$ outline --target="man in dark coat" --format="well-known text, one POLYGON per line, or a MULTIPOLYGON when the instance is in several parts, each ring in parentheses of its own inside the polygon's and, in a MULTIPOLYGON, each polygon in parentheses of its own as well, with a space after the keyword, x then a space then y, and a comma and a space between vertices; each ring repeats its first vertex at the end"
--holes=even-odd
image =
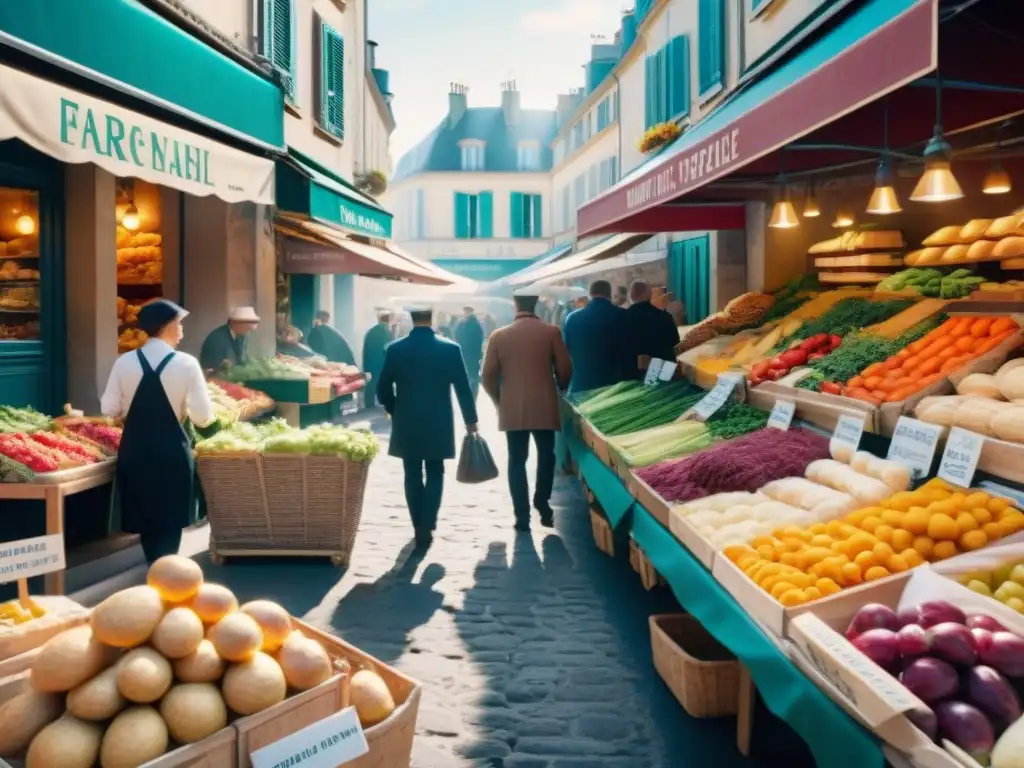
POLYGON ((405 494, 418 545, 425 548, 431 543, 442 498, 444 478, 444 461, 456 456, 452 394, 453 387, 468 432, 477 432, 477 411, 459 345, 437 335, 432 329, 432 313, 430 309, 416 308, 411 313, 414 326, 409 336, 388 345, 378 383, 377 398, 393 421, 388 454, 403 459, 405 478, 405 494))
POLYGON ((329 324, 330 318, 329 312, 322 310, 317 312, 313 327, 307 337, 307 343, 312 350, 331 362, 355 365, 355 356, 346 338, 336 329, 329 324))
POLYGON ((571 356, 573 372, 569 392, 580 392, 614 384, 626 378, 626 346, 624 340, 625 322, 625 310, 612 304, 612 288, 607 280, 597 280, 590 287, 590 301, 586 306, 571 313, 566 319, 563 330, 564 340, 571 356))
POLYGON ((478 396, 480 384, 480 373, 485 335, 482 324, 475 314, 472 307, 466 306, 464 310, 464 317, 457 325, 454 332, 455 341, 460 347, 472 390, 474 399, 478 396))
POLYGON ((248 360, 247 347, 247 335, 258 327, 260 320, 253 307, 236 307, 230 311, 227 324, 219 326, 209 333, 203 343, 200 354, 200 363, 203 370, 219 373, 232 366, 245 364, 248 360))
POLYGON ((378 317, 378 322, 365 335, 363 345, 363 371, 371 376, 364 390, 366 408, 376 407, 377 382, 384 362, 386 346, 392 342, 392 335, 390 327, 390 315, 382 312, 378 317))
POLYGON ((651 304, 652 290, 645 281, 634 281, 630 287, 630 305, 625 312, 625 336, 629 353, 626 364, 632 364, 630 371, 632 378, 643 379, 645 371, 640 368, 639 357, 644 356, 653 359, 672 361, 676 360, 675 349, 680 340, 677 327, 671 314, 651 304))

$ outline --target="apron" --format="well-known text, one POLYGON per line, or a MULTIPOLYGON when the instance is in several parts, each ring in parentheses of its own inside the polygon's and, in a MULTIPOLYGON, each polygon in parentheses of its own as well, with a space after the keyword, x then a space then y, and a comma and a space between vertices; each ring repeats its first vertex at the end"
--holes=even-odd
POLYGON ((167 398, 159 376, 176 353, 169 353, 154 371, 140 348, 137 352, 143 375, 125 419, 116 470, 116 481, 121 517, 120 529, 130 533, 170 533, 187 527, 193 522, 195 466, 191 442, 184 427, 178 420, 167 398))

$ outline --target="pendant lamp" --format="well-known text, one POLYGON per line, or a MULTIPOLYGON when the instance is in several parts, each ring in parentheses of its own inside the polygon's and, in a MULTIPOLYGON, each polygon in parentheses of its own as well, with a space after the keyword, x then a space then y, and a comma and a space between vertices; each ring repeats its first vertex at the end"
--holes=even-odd
POLYGON ((820 206, 815 193, 815 189, 813 183, 809 187, 804 203, 803 212, 804 218, 815 218, 819 217, 821 213, 820 206))
POLYGON ((883 152, 876 173, 875 187, 869 200, 866 211, 867 213, 877 215, 890 215, 898 213, 902 210, 892 182, 892 174, 889 157, 888 120, 888 110, 886 105, 884 113, 883 124, 884 139, 883 152))
POLYGON ((773 228, 787 229, 798 227, 800 222, 797 216, 795 208, 791 200, 787 197, 777 201, 774 206, 768 227, 773 228))
POLYGON ((851 209, 845 206, 841 206, 837 211, 836 216, 832 225, 833 228, 842 229, 848 228, 853 226, 856 221, 851 209))
POLYGON ((140 224, 139 213, 133 201, 125 211, 121 221, 123 228, 129 231, 135 231, 139 229, 140 224))
POLYGON ((996 162, 988 172, 985 177, 982 190, 984 194, 993 195, 1009 193, 1012 189, 1012 183, 1008 172, 1002 167, 1000 163, 996 162))
POLYGON ((923 155, 925 163, 925 170, 910 196, 911 200, 918 202, 944 202, 962 198, 963 192, 951 169, 951 148, 943 134, 941 116, 941 78, 936 72, 936 123, 933 135, 926 146, 923 155))

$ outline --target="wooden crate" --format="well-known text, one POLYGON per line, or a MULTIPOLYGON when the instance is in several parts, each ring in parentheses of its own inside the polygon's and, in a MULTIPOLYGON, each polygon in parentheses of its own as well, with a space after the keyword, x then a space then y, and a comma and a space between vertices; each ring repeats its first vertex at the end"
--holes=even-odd
POLYGON ((590 513, 593 534, 596 546, 602 552, 611 557, 615 557, 615 548, 613 530, 608 520, 601 514, 591 508, 590 513))
POLYGON ((51 638, 66 630, 86 622, 89 614, 87 609, 65 596, 42 596, 32 597, 47 613, 43 616, 13 627, 0 627, 0 662, 40 647, 51 638))

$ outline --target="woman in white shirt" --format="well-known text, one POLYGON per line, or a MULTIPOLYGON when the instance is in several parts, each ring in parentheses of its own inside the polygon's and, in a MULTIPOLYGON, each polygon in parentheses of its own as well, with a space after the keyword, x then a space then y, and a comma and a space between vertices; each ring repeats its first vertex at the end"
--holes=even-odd
POLYGON ((139 312, 138 325, 150 338, 142 348, 121 356, 114 365, 101 401, 102 413, 107 416, 124 419, 124 428, 119 451, 116 476, 123 530, 140 534, 144 553, 149 564, 164 555, 178 553, 183 530, 192 522, 195 473, 192 445, 182 424, 187 417, 200 427, 215 421, 213 407, 198 359, 175 350, 183 337, 182 321, 189 313, 171 301, 158 300, 145 305, 139 312))

